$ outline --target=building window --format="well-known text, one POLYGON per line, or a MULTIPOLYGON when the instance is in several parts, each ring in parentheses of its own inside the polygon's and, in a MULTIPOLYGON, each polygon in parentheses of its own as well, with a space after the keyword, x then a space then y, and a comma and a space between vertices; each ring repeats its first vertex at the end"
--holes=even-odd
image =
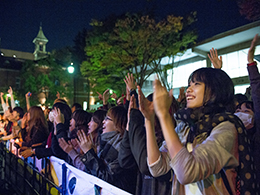
POLYGON ((16 89, 20 89, 20 77, 16 77, 16 84, 15 82, 16 89))
POLYGON ((88 83, 83 83, 83 89, 84 93, 87 93, 88 91, 88 83))

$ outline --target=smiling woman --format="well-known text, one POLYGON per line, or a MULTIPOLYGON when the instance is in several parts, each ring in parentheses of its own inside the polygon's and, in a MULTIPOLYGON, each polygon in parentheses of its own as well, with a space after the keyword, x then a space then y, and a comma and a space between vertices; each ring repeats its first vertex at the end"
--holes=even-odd
POLYGON ((121 106, 111 107, 107 113, 107 115, 103 121, 103 132, 101 136, 99 149, 96 155, 90 136, 87 136, 81 133, 78 134, 79 140, 79 144, 84 153, 82 160, 83 164, 84 162, 86 172, 93 175, 98 177, 112 184, 129 192, 133 193, 135 188, 135 179, 136 175, 131 174, 132 170, 124 169, 120 167, 118 160, 118 154, 123 136, 126 127, 127 119, 127 112, 124 107, 121 106))
MULTIPOLYGON (((181 109, 175 114, 179 124, 175 127, 168 111, 171 104, 172 98, 157 79, 154 83, 154 110, 159 119, 165 140, 165 142, 159 151, 156 144, 152 121, 146 118, 145 123, 147 134, 147 144, 148 164, 151 174, 156 177, 166 174, 172 168, 174 172, 174 180, 172 185, 173 189, 172 194, 236 194, 236 190, 240 190, 241 194, 249 193, 254 194, 254 187, 244 185, 244 183, 249 183, 255 185, 253 165, 248 138, 244 127, 240 120, 229 111, 234 111, 234 87, 231 79, 225 72, 219 69, 207 68, 200 68, 192 73, 188 80, 189 86, 186 92, 187 108, 181 109), (243 188, 236 186, 236 179, 242 184, 243 188), (238 151, 238 147, 244 149, 238 151)), ((147 108, 144 107, 143 113, 148 112, 147 108)))

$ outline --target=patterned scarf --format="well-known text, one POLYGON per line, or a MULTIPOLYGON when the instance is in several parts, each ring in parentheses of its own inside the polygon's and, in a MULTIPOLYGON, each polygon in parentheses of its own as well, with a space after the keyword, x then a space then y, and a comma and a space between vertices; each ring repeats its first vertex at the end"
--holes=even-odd
POLYGON ((255 179, 256 177, 255 172, 255 168, 253 164, 253 159, 251 153, 254 151, 250 151, 250 140, 248 139, 246 130, 243 124, 240 119, 236 116, 228 112, 225 112, 225 108, 217 106, 207 106, 195 109, 186 108, 188 109, 183 109, 179 110, 176 114, 176 118, 186 123, 190 126, 190 130, 188 135, 186 145, 188 142, 192 143, 195 138, 199 136, 204 136, 208 137, 211 133, 212 129, 222 122, 229 121, 234 124, 237 130, 238 134, 239 158, 239 166, 237 169, 237 194, 257 194, 258 189, 257 188, 255 179))

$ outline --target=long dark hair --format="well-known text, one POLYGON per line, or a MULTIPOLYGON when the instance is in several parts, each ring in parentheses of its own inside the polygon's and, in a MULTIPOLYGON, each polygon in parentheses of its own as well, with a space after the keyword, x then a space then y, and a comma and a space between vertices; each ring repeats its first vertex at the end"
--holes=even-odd
POLYGON ((40 129, 44 129, 45 133, 48 134, 48 130, 46 121, 43 110, 38 106, 31 106, 28 112, 30 114, 30 118, 28 122, 27 130, 27 134, 29 137, 30 139, 31 133, 32 128, 40 129))
POLYGON ((227 111, 229 111, 234 112, 235 108, 234 95, 234 87, 233 83, 231 79, 225 72, 220 69, 210 68, 201 68, 196 70, 195 70, 190 76, 188 80, 188 85, 191 81, 194 82, 203 82, 205 85, 205 90, 204 99, 203 101, 204 105, 225 107, 227 111))

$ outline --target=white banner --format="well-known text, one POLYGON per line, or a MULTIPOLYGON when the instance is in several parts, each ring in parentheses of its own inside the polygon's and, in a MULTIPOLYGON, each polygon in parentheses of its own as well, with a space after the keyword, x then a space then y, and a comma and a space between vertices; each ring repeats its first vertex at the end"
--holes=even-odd
POLYGON ((130 193, 124 191, 100 179, 94 176, 88 174, 70 165, 63 160, 57 158, 52 156, 50 159, 52 166, 53 166, 59 181, 59 186, 63 185, 62 184, 62 166, 65 162, 65 164, 67 168, 67 194, 70 195, 95 195, 99 194, 97 188, 95 188, 95 185, 101 187, 100 194, 103 195, 130 195, 130 193))

